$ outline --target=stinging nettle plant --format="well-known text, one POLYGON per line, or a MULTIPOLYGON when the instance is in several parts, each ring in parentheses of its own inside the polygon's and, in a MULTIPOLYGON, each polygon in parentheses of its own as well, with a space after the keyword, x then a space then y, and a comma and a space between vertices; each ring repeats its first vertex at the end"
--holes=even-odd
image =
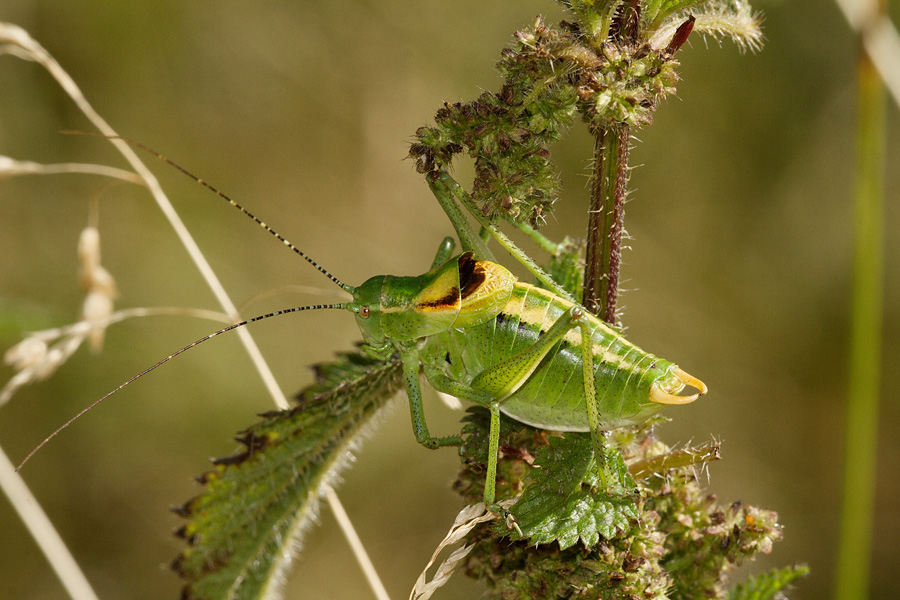
MULTIPOLYGON (((448 304, 463 315, 475 291, 506 277, 484 269, 497 262, 488 244, 491 238, 523 265, 546 292, 515 287, 489 318, 496 325, 515 317, 514 326, 555 343, 535 358, 511 351, 502 367, 473 377, 459 370, 475 350, 450 334, 398 333, 416 319, 404 313, 401 325, 372 332, 370 312, 390 313, 383 295, 374 303, 363 293, 375 278, 356 288, 334 281, 355 297, 351 302, 312 308, 340 308, 355 312, 367 345, 314 368, 317 382, 298 393, 293 409, 269 412, 239 436, 243 451, 215 461, 213 469, 199 477, 205 491, 176 510, 186 521, 178 533, 187 543, 172 566, 186 581, 185 598, 260 598, 276 593, 296 539, 310 521, 319 498, 374 415, 405 386, 409 394, 417 438, 427 446, 458 445, 462 466, 454 487, 469 505, 486 504, 468 516, 466 550, 454 553, 449 564, 484 582, 494 598, 771 598, 806 571, 800 567, 771 572, 729 589, 727 577, 733 566, 771 548, 781 535, 775 513, 736 502, 725 506, 703 490, 697 478, 718 455, 718 443, 672 449, 655 435, 659 407, 697 398, 677 395, 686 384, 705 393, 705 386, 670 363, 640 352, 619 336, 616 306, 631 130, 650 123, 655 108, 677 83, 675 55, 693 32, 728 36, 748 48, 759 45, 759 22, 744 1, 561 1, 571 18, 554 28, 541 19, 518 33, 498 64, 503 84, 469 103, 444 104, 432 125, 418 129, 409 153, 453 225, 466 254, 451 259, 452 244, 444 241, 427 275, 391 285, 418 308, 428 306, 427 325, 437 321, 448 304), (634 417, 602 427, 583 425, 538 429, 520 421, 546 426, 553 419, 520 412, 500 417, 506 396, 520 391, 497 387, 480 375, 506 376, 525 389, 528 375, 509 375, 520 361, 530 372, 553 373, 541 360, 570 351, 563 338, 580 329, 582 340, 598 331, 620 349, 612 372, 597 379, 624 393, 657 367, 674 378, 668 388, 647 380, 648 395, 634 417), (588 239, 553 242, 538 232, 555 202, 558 179, 549 150, 580 117, 595 140, 588 239), (435 388, 474 400, 460 435, 434 439, 425 426, 417 393, 420 364, 435 388), (541 297, 573 320, 539 328, 525 306, 510 308, 518 290, 541 297), (516 228, 550 256, 543 268, 501 231, 501 226, 516 228), (468 191, 451 176, 453 160, 462 154, 474 159, 475 177, 468 191), (457 378, 440 387, 444 371, 457 378), (583 316, 580 304, 600 318, 583 316), (620 389, 608 382, 623 377, 620 389)), ((563 382, 553 389, 590 407, 595 377, 584 375, 574 368, 575 393, 563 382)), ((107 301, 100 317, 84 317, 101 328, 118 318, 107 301)), ((31 366, 28 339, 14 354, 24 373, 31 366)), ((87 277, 85 286, 112 295, 111 279, 93 283, 87 277)), ((412 594, 425 599, 435 590, 422 579, 412 594)), ((568 364, 586 365, 597 349, 578 354, 568 364)), ((98 250, 84 262, 100 270, 98 250)), ((599 417, 611 418, 601 402, 599 417)), ((483 323, 458 327, 473 331, 483 323)))
MULTIPOLYGON (((498 93, 485 92, 474 102, 447 104, 437 112, 434 126, 420 128, 410 153, 417 161, 417 169, 433 182, 445 180, 454 157, 464 153, 476 162, 471 194, 456 193, 475 219, 509 250, 513 244, 494 228, 502 221, 517 227, 551 253, 550 277, 612 326, 617 324, 616 304, 631 130, 649 123, 659 102, 673 91, 677 79, 675 54, 693 31, 729 36, 743 46, 755 48, 761 39, 758 21, 745 2, 562 2, 574 19, 553 29, 539 18, 530 29, 519 31, 497 65, 504 80, 498 93), (573 239, 555 245, 533 231, 543 222, 556 197, 557 175, 550 160, 550 147, 579 117, 595 140, 585 261, 573 239)), ((477 529, 465 567, 468 574, 490 584, 493 598, 634 597, 770 597, 804 572, 801 568, 772 572, 727 592, 726 579, 733 566, 759 552, 768 552, 781 534, 774 513, 736 503, 722 507, 697 483, 697 471, 719 457, 717 444, 671 450, 656 437, 650 420, 643 427, 614 429, 612 446, 622 449, 609 455, 614 488, 632 493, 606 494, 594 459, 602 454, 591 448, 583 433, 552 437, 509 420, 503 424, 498 496, 518 499, 512 508, 525 539, 510 545, 502 525, 477 529)), ((480 496, 484 478, 480 468, 489 452, 484 412, 473 410, 464 429, 463 468, 454 487, 470 503, 480 496)), ((562 294, 538 269, 532 271, 543 284, 562 294)))
MULTIPOLYGON (((485 242, 491 237, 527 267, 541 285, 563 298, 577 298, 612 325, 615 317, 630 129, 649 123, 660 100, 673 91, 676 78, 674 55, 693 30, 727 35, 751 47, 759 42, 759 26, 745 3, 571 3, 564 3, 575 19, 554 29, 538 19, 532 28, 518 32, 498 65, 504 81, 498 93, 486 92, 470 103, 445 104, 435 116, 435 125, 420 128, 409 152, 454 226, 463 246, 493 261, 485 242), (596 140, 586 261, 574 239, 557 245, 536 232, 553 205, 558 182, 548 149, 580 116, 596 140), (519 229, 552 255, 548 269, 541 269, 498 228, 502 223, 519 229), (474 159, 475 178, 468 193, 449 173, 458 154, 474 159), (477 235, 467 224, 470 217, 481 227, 477 235)), ((697 472, 718 454, 717 444, 671 450, 654 435, 651 421, 639 427, 615 429, 611 446, 623 450, 598 451, 587 434, 552 435, 503 417, 497 444, 489 413, 481 406, 467 416, 460 447, 463 466, 454 488, 471 504, 498 499, 513 517, 473 529, 468 555, 456 554, 451 561, 490 586, 492 598, 724 596, 730 568, 759 552, 768 552, 780 533, 774 513, 737 503, 722 507, 697 484, 697 472), (491 465, 498 446, 502 449, 499 464, 491 465)), ((185 505, 187 549, 175 564, 191 581, 188 589, 194 594, 206 580, 204 568, 213 563, 206 540, 230 514, 217 512, 231 489, 251 483, 241 480, 241 468, 267 457, 285 436, 297 435, 279 412, 245 432, 245 453, 225 459, 205 480, 209 491, 185 505)), ((402 360, 373 361, 362 354, 348 354, 336 363, 316 367, 320 383, 304 391, 295 417, 325 426, 328 418, 311 416, 324 400, 330 415, 336 406, 370 410, 376 398, 389 398, 401 385, 402 360)), ((800 568, 761 575, 771 596, 804 572, 800 568)), ((734 598, 763 585, 750 582, 731 591, 734 598)), ((359 424, 365 419, 355 415, 338 422, 359 424)), ((414 592, 424 597, 433 590, 422 584, 414 592)))

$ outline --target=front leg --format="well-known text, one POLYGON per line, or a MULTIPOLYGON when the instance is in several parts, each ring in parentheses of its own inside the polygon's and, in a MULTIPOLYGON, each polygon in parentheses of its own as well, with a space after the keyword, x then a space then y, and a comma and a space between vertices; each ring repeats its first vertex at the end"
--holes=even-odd
POLYGON ((458 446, 463 442, 460 436, 434 437, 429 432, 424 416, 419 376, 420 366, 419 349, 414 345, 401 349, 401 358, 403 366, 404 381, 409 401, 412 423, 415 435, 418 442, 427 448, 434 449, 445 446, 458 446))
POLYGON ((449 260, 452 254, 455 244, 454 240, 448 236, 442 240, 432 264, 432 269, 442 265, 449 260))

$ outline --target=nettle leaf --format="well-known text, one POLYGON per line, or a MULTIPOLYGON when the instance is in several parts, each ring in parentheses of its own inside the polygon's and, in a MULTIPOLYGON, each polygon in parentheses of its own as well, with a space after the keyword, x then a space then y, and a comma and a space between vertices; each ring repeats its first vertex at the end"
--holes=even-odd
POLYGON ((215 468, 198 478, 207 490, 175 511, 188 521, 177 533, 189 543, 173 563, 173 568, 188 581, 182 594, 185 599, 238 600, 277 597, 281 575, 316 507, 322 486, 334 480, 360 432, 378 411, 402 386, 402 370, 399 360, 382 362, 357 354, 344 354, 332 363, 315 366, 317 381, 298 395, 298 406, 292 410, 270 412, 262 415, 262 420, 241 433, 237 439, 246 447, 242 452, 214 461, 215 468))
POLYGON ((568 433, 564 438, 551 437, 549 445, 538 449, 535 456, 535 467, 529 475, 533 482, 525 489, 519 502, 511 508, 525 537, 533 544, 547 544, 557 540, 561 549, 565 549, 580 541, 587 547, 593 547, 601 537, 610 539, 630 529, 632 523, 639 515, 633 495, 637 487, 619 451, 611 448, 606 450, 608 488, 604 489, 601 485, 598 467, 589 435, 568 433))
POLYGON ((781 593, 795 581, 809 574, 809 569, 805 564, 778 569, 773 569, 750 578, 746 581, 733 587, 728 594, 728 600, 769 600, 781 597, 781 593))

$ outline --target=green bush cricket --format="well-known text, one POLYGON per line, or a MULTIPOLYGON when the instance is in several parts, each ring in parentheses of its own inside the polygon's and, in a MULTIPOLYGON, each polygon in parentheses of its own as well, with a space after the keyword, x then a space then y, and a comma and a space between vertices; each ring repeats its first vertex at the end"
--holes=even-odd
MULTIPOLYGON (((420 370, 434 389, 489 409, 491 418, 489 451, 483 499, 492 511, 506 515, 508 525, 515 526, 514 518, 494 504, 500 413, 531 426, 554 431, 590 432, 599 464, 603 465, 604 431, 642 423, 670 404, 688 404, 707 392, 705 384, 671 363, 639 349, 580 305, 556 293, 517 280, 506 268, 488 258, 484 232, 477 234, 454 212, 450 195, 439 197, 458 233, 465 252, 451 257, 455 242, 445 237, 427 273, 417 276, 375 275, 356 288, 342 282, 277 232, 214 187, 141 144, 130 142, 147 150, 216 193, 318 269, 353 298, 349 302, 294 307, 251 318, 215 332, 179 350, 108 393, 49 436, 22 461, 20 467, 49 440, 85 412, 136 379, 200 343, 231 330, 262 319, 305 310, 338 309, 353 312, 364 339, 363 352, 382 361, 398 355, 401 361, 416 441, 430 449, 461 444, 460 436, 433 437, 427 426, 422 405, 420 370), (698 392, 684 396, 678 395, 688 385, 698 392)), ((601 465, 601 482, 607 481, 601 465)))
POLYGON ((548 291, 516 280, 506 268, 489 261, 476 259, 472 251, 450 258, 452 243, 448 237, 428 273, 415 277, 376 276, 356 288, 345 287, 355 298, 341 307, 354 313, 365 340, 364 352, 386 359, 397 351, 403 362, 405 384, 417 441, 429 448, 460 444, 459 437, 436 438, 430 435, 423 415, 419 378, 420 368, 434 389, 488 408, 492 416, 484 502, 494 509, 494 481, 496 474, 500 411, 524 424, 555 431, 591 432, 599 457, 603 442, 602 431, 641 423, 669 404, 688 404, 707 391, 705 385, 673 364, 642 351, 581 307, 548 291), (699 391, 686 397, 676 395, 688 384, 699 391))

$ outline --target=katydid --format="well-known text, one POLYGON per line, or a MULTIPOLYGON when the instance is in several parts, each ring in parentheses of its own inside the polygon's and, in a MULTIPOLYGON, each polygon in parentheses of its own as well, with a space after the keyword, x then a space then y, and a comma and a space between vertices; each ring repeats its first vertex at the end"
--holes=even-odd
POLYGON ((138 378, 201 342, 252 322, 288 313, 320 309, 342 309, 353 313, 364 339, 363 352, 382 360, 400 356, 416 441, 431 449, 462 444, 460 436, 435 437, 429 432, 423 410, 419 371, 423 371, 433 389, 477 404, 490 410, 489 450, 483 501, 493 512, 505 514, 510 525, 515 521, 495 504, 500 412, 524 424, 553 431, 590 432, 600 468, 600 481, 606 486, 603 457, 605 431, 644 422, 670 404, 688 404, 707 392, 705 384, 671 363, 639 349, 568 296, 518 281, 506 268, 495 262, 486 245, 487 235, 492 234, 543 281, 548 276, 488 223, 476 234, 453 203, 462 192, 449 177, 429 181, 460 237, 464 252, 453 257, 454 240, 445 237, 428 272, 418 276, 374 276, 356 288, 342 282, 282 236, 217 189, 143 145, 127 140, 159 157, 209 189, 248 216, 352 296, 350 302, 296 307, 261 315, 221 329, 177 351, 108 393, 50 435, 25 458, 20 467, 42 446, 89 409, 138 378), (687 385, 698 390, 693 395, 679 395, 687 385))
POLYGON ((669 404, 687 404, 708 391, 705 385, 676 366, 639 349, 579 305, 543 289, 519 281, 500 264, 476 258, 471 250, 449 259, 453 241, 447 237, 427 274, 413 277, 374 276, 357 288, 343 286, 354 298, 339 307, 353 312, 364 338, 363 350, 372 356, 386 358, 398 352, 402 360, 414 431, 418 442, 429 448, 461 444, 460 437, 433 437, 428 430, 422 408, 419 374, 422 369, 435 390, 487 407, 491 416, 489 452, 483 502, 497 512, 494 502, 500 413, 526 424, 554 431, 590 432, 598 459, 602 463, 605 430, 642 423, 669 404), (697 394, 678 396, 686 385, 698 389, 697 394))

